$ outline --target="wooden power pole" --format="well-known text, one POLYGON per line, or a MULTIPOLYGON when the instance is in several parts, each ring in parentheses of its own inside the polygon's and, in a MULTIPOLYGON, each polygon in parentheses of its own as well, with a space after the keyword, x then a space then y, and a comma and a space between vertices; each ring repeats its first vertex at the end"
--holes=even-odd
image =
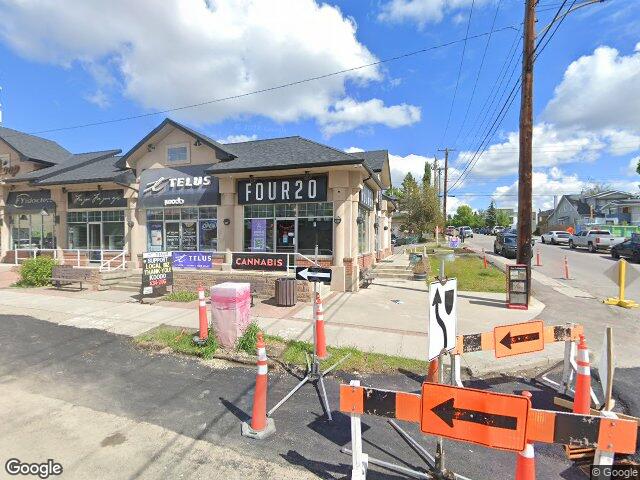
POLYGON ((444 152, 444 171, 443 194, 443 211, 444 223, 446 227, 447 221, 447 206, 448 184, 448 160, 449 152, 456 151, 452 149, 446 148, 437 151, 444 152))
MULTIPOLYGON (((532 249, 531 245, 532 231, 532 146, 533 124, 533 81, 535 38, 535 12, 536 0, 525 0, 525 7, 523 53, 520 120, 519 125, 519 169, 518 192, 518 230, 517 263, 527 265, 531 270, 532 249)), ((528 296, 530 295, 531 279, 529 275, 529 287, 528 296)))

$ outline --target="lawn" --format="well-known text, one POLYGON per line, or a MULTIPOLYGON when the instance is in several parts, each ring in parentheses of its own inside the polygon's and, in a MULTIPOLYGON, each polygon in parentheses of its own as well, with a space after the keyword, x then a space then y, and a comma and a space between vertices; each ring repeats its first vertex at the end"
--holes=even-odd
MULTIPOLYGON (((506 278, 503 271, 489 264, 485 270, 482 259, 471 255, 465 255, 463 256, 455 256, 455 260, 451 261, 445 261, 445 272, 448 277, 453 277, 457 278, 458 286, 458 290, 465 291, 490 292, 504 293, 506 290, 506 278)), ((430 255, 431 274, 429 276, 430 281, 434 280, 438 274, 440 266, 440 260, 437 256, 430 255)))

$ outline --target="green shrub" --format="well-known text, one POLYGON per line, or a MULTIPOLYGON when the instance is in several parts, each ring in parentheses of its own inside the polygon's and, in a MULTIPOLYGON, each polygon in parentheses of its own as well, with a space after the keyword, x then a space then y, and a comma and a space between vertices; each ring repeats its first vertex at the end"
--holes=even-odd
POLYGON ((167 301, 178 302, 190 302, 194 301, 198 299, 198 293, 190 291, 175 291, 168 294, 163 297, 163 300, 167 301))
POLYGON ((40 256, 35 258, 29 259, 23 262, 20 269, 21 278, 17 283, 18 286, 44 286, 49 284, 52 276, 52 271, 57 262, 52 258, 44 256, 40 256))
POLYGON ((257 336, 260 331, 259 326, 254 322, 249 325, 241 337, 237 340, 237 349, 253 355, 256 353, 257 336))

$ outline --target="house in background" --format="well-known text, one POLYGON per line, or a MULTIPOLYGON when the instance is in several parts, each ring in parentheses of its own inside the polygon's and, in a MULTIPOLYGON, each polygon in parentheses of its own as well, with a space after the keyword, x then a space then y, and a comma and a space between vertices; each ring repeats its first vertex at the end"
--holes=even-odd
POLYGON ((640 198, 632 198, 630 199, 613 201, 603 206, 602 209, 608 222, 612 222, 616 225, 627 225, 640 226, 640 198))
POLYGON ((622 202, 631 200, 635 198, 633 194, 620 191, 609 190, 590 195, 578 194, 563 195, 557 205, 553 212, 549 217, 547 223, 549 228, 564 227, 575 227, 587 224, 618 224, 617 218, 605 212, 604 207, 610 205, 615 202, 622 202))

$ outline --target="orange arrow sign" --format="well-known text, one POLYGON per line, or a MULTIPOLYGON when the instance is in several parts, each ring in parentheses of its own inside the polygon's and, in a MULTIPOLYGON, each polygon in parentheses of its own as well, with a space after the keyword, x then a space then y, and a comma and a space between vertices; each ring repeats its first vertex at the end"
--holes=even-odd
POLYGON ((422 389, 421 429, 423 433, 484 445, 492 448, 515 451, 523 451, 526 443, 526 425, 530 402, 527 397, 495 393, 478 390, 424 382, 422 389))
POLYGON ((540 320, 512 325, 500 326, 494 329, 495 354, 497 358, 544 350, 544 323, 540 320))

